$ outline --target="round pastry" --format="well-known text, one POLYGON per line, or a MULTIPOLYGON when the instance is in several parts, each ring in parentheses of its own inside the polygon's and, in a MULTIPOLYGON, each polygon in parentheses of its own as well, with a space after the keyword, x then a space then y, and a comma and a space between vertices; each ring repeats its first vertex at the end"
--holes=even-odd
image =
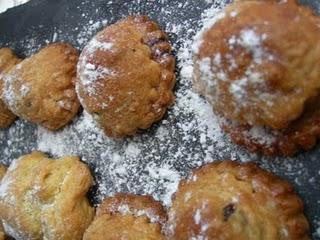
POLYGON ((142 240, 164 240, 164 237, 161 232, 162 226, 167 219, 165 211, 160 203, 155 201, 152 197, 146 196, 140 196, 128 194, 117 194, 116 196, 105 199, 101 204, 97 210, 97 213, 95 219, 86 231, 84 235, 84 240, 114 240, 118 239, 135 240, 137 239, 142 240))
POLYGON ((230 5, 213 19, 196 38, 195 46, 195 56, 194 81, 196 89, 207 98, 212 105, 215 112, 226 120, 221 122, 226 131, 230 133, 234 141, 245 146, 254 151, 261 151, 266 154, 276 154, 291 155, 300 149, 308 149, 313 146, 320 135, 320 107, 319 103, 320 95, 320 18, 314 15, 310 9, 299 5, 293 0, 287 1, 238 1, 230 5))
MULTIPOLYGON (((1 216, 0 217, 0 240, 5 240, 5 235, 4 230, 2 225, 1 216)), ((6 171, 6 167, 0 164, 0 183, 1 185, 1 181, 3 177, 4 176, 6 171)), ((1 53, 1 48, 0 51, 1 53)), ((0 189, 1 191, 1 187, 0 189)))
POLYGON ((244 240, 302 240, 309 239, 308 234, 309 225, 303 213, 303 204, 300 198, 294 193, 293 189, 289 183, 251 163, 240 164, 232 161, 224 161, 209 164, 193 172, 189 179, 183 180, 180 184, 177 192, 174 196, 171 209, 169 211, 169 218, 166 232, 171 239, 218 239, 231 240, 235 239, 244 240))
POLYGON ((91 222, 94 215, 94 210, 90 205, 86 197, 89 188, 92 184, 93 180, 88 167, 84 164, 76 157, 64 157, 60 159, 54 160, 48 158, 42 153, 38 152, 34 152, 18 159, 12 162, 0 185, 0 216, 6 233, 16 239, 32 240, 49 239, 53 240, 60 239, 69 239, 71 240, 82 239, 84 232, 91 222))
POLYGON ((19 64, 12 68, 8 74, 4 75, 4 88, 3 99, 11 111, 22 118, 42 126, 51 130, 56 130, 67 124, 77 113, 80 105, 75 92, 74 83, 76 75, 76 66, 78 59, 78 51, 69 45, 62 43, 55 43, 47 46, 34 55, 24 60, 19 64))
MULTIPOLYGON (((10 69, 20 62, 20 59, 15 56, 11 49, 7 48, 0 48, 0 96, 2 95, 3 87, 3 75, 10 71, 10 69)), ((5 128, 9 126, 13 123, 16 118, 16 117, 7 107, 4 103, 0 97, 0 128, 5 128)))
POLYGON ((171 46, 168 41, 167 37, 157 24, 145 16, 137 16, 135 17, 129 17, 114 24, 106 28, 95 36, 86 46, 80 56, 77 74, 77 82, 76 86, 79 99, 85 110, 91 114, 108 136, 113 137, 122 137, 128 135, 132 135, 139 129, 146 129, 150 127, 152 123, 161 119, 165 113, 167 108, 171 105, 174 99, 172 91, 175 81, 175 62, 174 58, 171 54, 171 46))

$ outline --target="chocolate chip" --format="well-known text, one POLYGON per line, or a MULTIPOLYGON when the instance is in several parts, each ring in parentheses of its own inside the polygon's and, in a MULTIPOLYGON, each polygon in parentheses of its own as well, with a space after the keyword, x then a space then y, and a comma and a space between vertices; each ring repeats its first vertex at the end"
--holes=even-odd
POLYGON ((224 207, 223 211, 224 221, 228 221, 229 217, 235 212, 236 208, 237 207, 233 204, 232 203, 228 204, 228 205, 224 207))

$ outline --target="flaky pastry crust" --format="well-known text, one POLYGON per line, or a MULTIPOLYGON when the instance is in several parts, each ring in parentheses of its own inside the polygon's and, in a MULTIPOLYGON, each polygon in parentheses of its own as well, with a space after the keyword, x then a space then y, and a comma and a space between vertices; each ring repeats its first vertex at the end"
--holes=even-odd
POLYGON ((145 129, 150 128, 151 124, 161 119, 165 113, 167 108, 173 103, 174 97, 172 91, 175 81, 175 62, 174 58, 171 54, 171 46, 165 33, 161 30, 157 24, 145 16, 136 16, 127 18, 107 27, 93 38, 84 49, 80 57, 77 74, 77 92, 81 103, 87 112, 89 112, 104 130, 107 135, 111 137, 122 137, 135 134, 138 129, 145 129))
MULTIPOLYGON (((2 95, 3 89, 3 81, 2 79, 4 74, 8 73, 11 69, 12 68, 21 61, 18 57, 15 56, 11 49, 7 48, 0 48, 0 96, 2 95)), ((0 128, 6 128, 12 124, 16 118, 16 116, 10 111, 0 97, 0 128)))
POLYGON ((143 240, 152 240, 165 239, 161 232, 162 226, 167 219, 166 214, 161 204, 155 201, 152 197, 146 196, 141 196, 129 194, 117 194, 116 196, 105 199, 98 208, 96 216, 93 222, 85 233, 84 240, 112 240, 121 239, 134 240, 138 239, 143 240))
POLYGON ((91 222, 94 214, 94 210, 90 205, 86 197, 86 194, 93 181, 92 177, 89 170, 85 164, 81 163, 77 157, 65 157, 55 160, 50 159, 42 153, 38 152, 34 152, 16 160, 11 164, 0 185, 0 213, 6 233, 16 239, 50 239, 54 240, 59 239, 71 240, 82 239, 85 230, 91 222))
POLYGON ((294 192, 293 188, 289 183, 251 163, 240 164, 232 161, 223 161, 209 164, 199 169, 194 171, 188 179, 181 182, 177 192, 174 196, 171 209, 169 211, 169 218, 167 228, 167 232, 169 239, 193 239, 256 240, 262 239, 267 240, 298 240, 309 239, 308 233, 309 227, 308 223, 303 213, 303 205, 301 200, 294 192))
POLYGON ((4 76, 4 88, 3 99, 12 112, 24 119, 40 125, 51 130, 56 130, 62 127, 72 120, 78 111, 80 104, 77 98, 74 85, 76 74, 76 65, 78 61, 78 51, 69 44, 61 43, 50 44, 42 49, 37 53, 27 58, 10 70, 10 72, 4 76))
POLYGON ((251 150, 270 154, 291 155, 301 149, 310 149, 315 143, 320 131, 319 119, 320 73, 320 19, 309 8, 299 5, 294 0, 286 1, 238 1, 232 4, 225 9, 215 24, 201 35, 201 42, 195 57, 195 86, 208 100, 213 106, 215 112, 234 124, 224 124, 224 129, 231 134, 232 139, 237 143, 245 146, 251 150), (272 133, 274 140, 271 144, 265 144, 246 133, 256 127, 265 128, 267 132, 272 133))

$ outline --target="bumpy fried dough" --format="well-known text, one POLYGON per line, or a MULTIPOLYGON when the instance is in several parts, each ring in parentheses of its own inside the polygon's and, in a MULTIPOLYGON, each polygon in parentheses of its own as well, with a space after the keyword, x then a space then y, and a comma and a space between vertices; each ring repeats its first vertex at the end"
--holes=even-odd
POLYGON ((158 240, 165 239, 161 232, 162 225, 166 220, 166 214, 160 203, 155 201, 153 198, 146 196, 139 196, 127 194, 118 194, 114 197, 111 197, 104 200, 99 207, 97 211, 97 214, 93 222, 87 230, 84 236, 84 240, 114 240, 118 239, 135 240, 137 239, 142 240, 158 240))
POLYGON ((6 233, 16 239, 40 239, 50 239, 54 240, 59 239, 71 240, 82 239, 85 230, 91 222, 93 218, 94 212, 93 208, 89 205, 86 194, 93 181, 92 177, 89 170, 85 164, 81 163, 77 157, 64 157, 60 159, 54 160, 47 158, 43 153, 37 152, 33 152, 32 154, 26 155, 16 160, 11 164, 0 185, 0 213, 6 233))
MULTIPOLYGON (((2 79, 3 75, 4 75, 10 71, 10 69, 20 62, 20 59, 15 56, 11 49, 7 48, 1 48, 0 51, 0 96, 2 95, 3 89, 3 81, 2 79)), ((13 123, 16 118, 16 117, 7 107, 4 102, 0 98, 0 128, 5 128, 9 126, 13 123)))
POLYGON ((293 189, 289 183, 272 174, 261 169, 256 165, 252 163, 240 164, 230 161, 209 164, 197 170, 195 170, 188 180, 183 180, 180 184, 178 190, 173 199, 173 203, 169 213, 169 218, 167 228, 167 232, 169 239, 177 239, 181 240, 188 239, 261 240, 304 240, 309 239, 308 234, 309 225, 303 213, 303 205, 301 199, 294 193, 293 189))
POLYGON ((11 111, 22 118, 42 126, 51 130, 56 130, 66 125, 74 117, 78 110, 80 105, 75 92, 74 83, 76 75, 76 66, 78 59, 78 51, 69 45, 62 43, 55 43, 49 45, 30 57, 24 60, 19 64, 12 68, 10 72, 4 76, 4 88, 3 99, 11 111))
POLYGON ((309 8, 298 5, 295 1, 238 1, 232 4, 222 11, 213 24, 200 34, 196 45, 195 64, 195 86, 208 100, 212 104, 214 111, 241 128, 223 127, 232 134, 232 139, 252 150, 278 154, 291 155, 301 148, 308 149, 312 147, 319 136, 320 129, 318 113, 320 107, 314 108, 314 104, 319 106, 318 101, 320 93, 320 20, 309 8), (268 133, 274 131, 275 141, 267 146, 245 132, 238 133, 237 129, 246 129, 253 133, 255 127, 266 128, 268 133), (311 113, 310 106, 314 109, 311 113))
POLYGON ((129 17, 114 24, 106 28, 95 36, 84 49, 79 60, 77 76, 77 92, 82 105, 94 118, 105 131, 108 136, 115 137, 122 137, 128 135, 132 135, 139 129, 145 129, 150 127, 152 123, 161 119, 165 113, 168 106, 172 103, 174 98, 172 91, 175 81, 174 69, 175 67, 175 61, 171 53, 171 47, 164 32, 160 30, 159 26, 147 17, 140 16, 138 17, 129 17))

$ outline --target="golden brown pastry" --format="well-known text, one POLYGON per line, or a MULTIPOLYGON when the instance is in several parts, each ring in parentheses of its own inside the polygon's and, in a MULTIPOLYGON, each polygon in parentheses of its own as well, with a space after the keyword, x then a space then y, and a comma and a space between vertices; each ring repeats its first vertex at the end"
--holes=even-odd
MULTIPOLYGON (((5 240, 5 235, 4 230, 2 224, 1 217, 1 213, 0 215, 0 240, 5 240)), ((0 164, 0 183, 1 185, 1 181, 3 177, 4 176, 6 171, 6 167, 0 164)), ((0 51, 1 53, 1 48, 0 51)))
POLYGON ((92 220, 94 215, 94 209, 90 206, 86 196, 87 191, 92 184, 93 180, 88 167, 84 164, 76 157, 65 157, 55 160, 50 159, 42 153, 38 152, 33 152, 14 161, 10 166, 0 185, 0 213, 6 233, 16 239, 32 240, 49 239, 54 240, 58 239, 71 240, 82 239, 84 231, 88 227, 92 220))
MULTIPOLYGON (((10 71, 10 69, 20 62, 20 59, 15 56, 11 49, 7 48, 0 48, 0 96, 2 95, 3 89, 3 75, 10 71)), ((0 128, 5 128, 9 126, 13 123, 16 118, 16 117, 7 107, 4 103, 0 97, 0 128)))
POLYGON ((213 20, 197 38, 195 46, 195 85, 199 92, 205 96, 212 105, 215 112, 227 120, 223 122, 224 127, 231 135, 234 141, 245 146, 254 151, 261 151, 267 154, 278 154, 291 155, 301 148, 308 149, 312 147, 320 135, 320 104, 320 20, 309 8, 298 5, 295 1, 238 1, 230 5, 213 20), (259 136, 263 131, 267 133, 268 137, 259 136))
POLYGON ((177 192, 173 198, 172 208, 169 211, 169 217, 168 224, 166 229, 169 239, 204 239, 243 240, 305 240, 309 239, 308 233, 309 227, 308 222, 303 213, 303 204, 300 198, 294 193, 293 189, 289 183, 251 163, 240 164, 232 161, 225 161, 209 164, 197 170, 195 170, 188 180, 183 180, 180 184, 177 192))
POLYGON ((26 59, 12 69, 9 73, 4 76, 4 88, 3 99, 11 111, 22 118, 42 126, 51 130, 56 130, 67 124, 76 114, 80 105, 75 92, 74 83, 76 75, 76 66, 78 59, 78 51, 70 45, 62 43, 55 43, 47 46, 34 55, 26 59))
POLYGON ((114 197, 110 197, 104 200, 99 207, 95 219, 86 231, 84 235, 84 240, 116 240, 120 239, 133 240, 158 240, 165 239, 161 232, 162 226, 167 219, 166 214, 161 204, 155 201, 152 197, 146 196, 140 196, 128 194, 118 194, 114 197))
POLYGON ((171 105, 174 99, 172 91, 175 81, 175 61, 171 53, 171 47, 164 32, 160 30, 159 26, 154 22, 145 16, 137 16, 124 19, 106 28, 95 36, 84 49, 79 60, 77 75, 77 92, 81 103, 87 112, 89 112, 104 130, 107 135, 113 137, 122 137, 128 135, 132 135, 139 129, 146 129, 150 127, 152 123, 161 119, 169 105, 171 105))

